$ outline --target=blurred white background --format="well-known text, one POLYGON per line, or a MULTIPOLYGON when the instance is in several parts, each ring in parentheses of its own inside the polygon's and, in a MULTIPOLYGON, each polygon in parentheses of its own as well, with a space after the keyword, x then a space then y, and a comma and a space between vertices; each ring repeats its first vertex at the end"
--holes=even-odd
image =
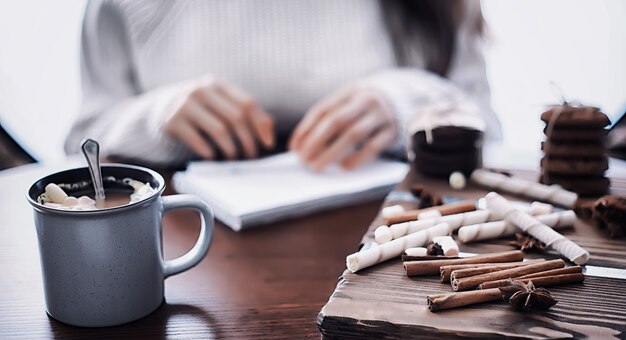
MULTIPOLYGON (((549 82, 557 83, 567 99, 598 106, 613 118, 626 110, 626 2, 620 0, 483 0, 483 10, 490 29, 490 35, 486 53, 488 64, 488 73, 492 88, 492 103, 503 124, 506 146, 527 151, 538 151, 543 127, 538 118, 544 106, 557 100, 549 82)), ((79 60, 80 25, 84 5, 84 1, 0 0, 0 122, 38 159, 49 163, 64 159, 62 146, 67 131, 78 110, 80 98, 79 60)))

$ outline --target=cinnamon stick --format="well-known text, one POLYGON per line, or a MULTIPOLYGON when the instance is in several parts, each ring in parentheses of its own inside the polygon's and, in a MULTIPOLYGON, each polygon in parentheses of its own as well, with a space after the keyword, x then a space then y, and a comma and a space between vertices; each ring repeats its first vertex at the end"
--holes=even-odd
POLYGON ((530 278, 550 276, 557 275, 565 274, 582 273, 582 267, 580 266, 571 266, 569 267, 561 268, 539 272, 522 276, 519 277, 519 279, 523 279, 530 278))
POLYGON ((460 291, 474 289, 484 282, 499 280, 501 279, 514 278, 529 274, 545 271, 558 268, 563 268, 565 264, 564 260, 558 259, 559 260, 554 260, 536 263, 525 266, 506 269, 494 272, 477 275, 454 280, 451 280, 452 289, 455 291, 460 291))
POLYGON ((396 214, 388 217, 384 219, 386 225, 390 225, 403 222, 417 220, 419 215, 423 213, 438 212, 438 214, 442 216, 461 213, 472 211, 476 210, 476 202, 471 200, 463 201, 446 204, 423 209, 411 210, 396 214))
POLYGON ((452 280, 488 273, 519 267, 525 266, 533 264, 540 262, 545 262, 545 259, 538 259, 540 260, 535 260, 505 264, 493 264, 490 266, 485 266, 477 268, 473 268, 459 269, 452 271, 449 279, 452 280))
MULTIPOLYGON (((536 260, 520 261, 513 262, 491 263, 483 263, 467 264, 449 265, 440 267, 440 281, 443 283, 449 283, 450 281, 451 273, 454 271, 463 269, 478 268, 490 267, 496 265, 508 265, 512 268, 516 267, 535 263, 545 261, 545 259, 534 259, 536 260)), ((506 269, 505 267, 501 269, 506 269)))
MULTIPOLYGON (((564 274, 530 278, 518 278, 514 279, 527 284, 531 280, 536 287, 541 287, 557 285, 576 283, 580 283, 584 281, 584 275, 581 271, 580 273, 576 273, 564 274)), ((509 279, 507 279, 485 282, 478 286, 479 290, 489 290, 494 288, 506 286, 509 279)))
POLYGON ((523 260, 524 256, 523 252, 518 250, 514 251, 510 251, 486 254, 463 258, 443 260, 417 261, 407 261, 403 263, 408 276, 431 275, 435 275, 439 273, 440 267, 444 266, 462 264, 491 263, 495 263, 519 261, 523 260))
POLYGON ((459 259, 459 257, 457 256, 453 256, 435 255, 415 256, 403 255, 401 256, 403 262, 408 261, 424 261, 428 260, 447 259, 459 259))
POLYGON ((430 312, 475 304, 491 301, 502 300, 502 294, 498 288, 494 288, 492 289, 487 289, 464 292, 440 294, 427 296, 427 301, 430 312))

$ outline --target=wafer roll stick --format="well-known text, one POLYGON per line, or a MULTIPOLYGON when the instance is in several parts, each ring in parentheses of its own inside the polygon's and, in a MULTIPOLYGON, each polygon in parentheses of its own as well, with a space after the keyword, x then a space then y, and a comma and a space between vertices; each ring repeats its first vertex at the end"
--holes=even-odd
POLYGON ((490 266, 475 268, 458 269, 451 272, 450 279, 451 280, 459 279, 467 277, 479 275, 487 273, 495 272, 507 269, 516 268, 538 263, 539 262, 545 262, 545 260, 543 259, 532 261, 525 261, 515 265, 497 264, 490 266))
MULTIPOLYGON (((524 283, 529 283, 527 282, 532 281, 535 287, 541 287, 584 282, 584 275, 581 271, 580 273, 571 273, 567 274, 553 275, 530 278, 515 278, 514 280, 520 281, 524 283)), ((482 283, 478 288, 481 290, 489 290, 494 288, 506 286, 508 283, 509 279, 504 279, 500 280, 492 281, 482 283)))
MULTIPOLYGON (((389 230, 393 239, 394 239, 431 227, 436 224, 441 223, 447 223, 450 225, 451 231, 453 231, 464 225, 480 223, 497 219, 499 217, 492 218, 492 213, 488 210, 476 210, 468 212, 443 216, 394 224, 386 228, 389 230)), ((381 226, 377 228, 377 230, 381 229, 378 234, 385 237, 377 238, 375 242, 386 243, 382 241, 387 239, 387 233, 382 230, 386 227, 381 226)))
POLYGON ((559 186, 555 185, 550 186, 513 177, 510 177, 483 169, 477 169, 472 173, 471 178, 475 183, 494 189, 506 191, 511 193, 518 194, 542 201, 546 201, 551 203, 572 209, 575 205, 578 195, 575 193, 565 190, 559 186))
MULTIPOLYGON (((521 230, 517 227, 505 219, 500 221, 496 221, 462 226, 458 231, 458 237, 461 242, 466 243, 509 236, 513 235, 521 230)), ((539 221, 554 229, 561 229, 573 227, 576 220, 576 214, 571 210, 547 214, 534 217, 539 221)))
POLYGON ((546 261, 525 266, 507 269, 458 279, 451 279, 451 283, 453 291, 463 291, 477 288, 481 284, 485 282, 499 280, 501 279, 514 278, 525 275, 557 268, 563 268, 565 264, 563 260, 557 259, 559 260, 546 261))
POLYGON ((427 301, 429 309, 431 312, 464 306, 486 302, 493 301, 502 300, 502 294, 498 288, 494 288, 492 289, 478 290, 465 292, 451 293, 432 295, 427 296, 427 301))
POLYGON ((457 265, 452 265, 444 266, 440 267, 440 278, 441 282, 446 283, 450 282, 452 272, 464 269, 481 268, 485 268, 497 266, 500 267, 500 270, 517 267, 523 266, 539 262, 545 261, 545 259, 536 259, 534 260, 522 261, 514 262, 492 263, 463 264, 457 265))
POLYGON ((442 236, 450 234, 449 225, 445 223, 440 223, 430 228, 394 240, 387 243, 376 246, 347 256, 346 261, 347 268, 353 273, 357 271, 401 255, 407 248, 424 246, 431 241, 434 236, 442 236))
POLYGON ((457 202, 421 209, 407 211, 383 218, 388 225, 398 223, 416 220, 423 214, 432 216, 432 217, 449 215, 461 213, 476 210, 476 202, 471 200, 457 202))
POLYGON ((404 261, 404 267, 408 276, 431 275, 439 275, 440 267, 449 265, 462 264, 491 263, 521 261, 524 257, 524 253, 518 250, 514 251, 511 251, 487 254, 455 259, 440 260, 412 261, 404 261))
POLYGON ((525 232, 542 242, 548 247, 552 248, 571 261, 579 265, 585 264, 589 258, 589 253, 572 241, 557 232, 553 229, 524 212, 513 208, 505 198, 494 192, 490 192, 485 198, 487 203, 488 209, 497 214, 501 214, 505 215, 505 219, 525 232))
MULTIPOLYGON (((492 221, 501 220, 502 217, 483 209, 462 213, 436 217, 394 224, 390 226, 381 226, 376 229, 375 234, 375 240, 379 243, 384 243, 389 241, 389 235, 393 239, 430 227, 438 223, 446 222, 450 225, 452 232, 462 226, 471 225, 492 221)), ((553 207, 548 204, 538 202, 534 202, 529 209, 529 213, 549 213, 553 207)))

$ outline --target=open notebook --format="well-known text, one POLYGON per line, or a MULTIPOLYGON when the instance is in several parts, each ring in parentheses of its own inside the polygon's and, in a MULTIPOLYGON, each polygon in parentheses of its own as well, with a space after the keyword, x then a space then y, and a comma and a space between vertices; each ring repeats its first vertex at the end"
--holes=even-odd
POLYGON ((327 209, 341 207, 384 197, 395 184, 403 179, 408 169, 405 163, 386 160, 377 160, 352 171, 345 171, 337 167, 327 169, 322 173, 314 173, 299 162, 296 155, 290 152, 256 160, 222 162, 204 161, 192 162, 186 171, 176 173, 173 178, 173 184, 177 192, 199 195, 212 207, 217 218, 236 231, 292 217, 304 215, 327 209))

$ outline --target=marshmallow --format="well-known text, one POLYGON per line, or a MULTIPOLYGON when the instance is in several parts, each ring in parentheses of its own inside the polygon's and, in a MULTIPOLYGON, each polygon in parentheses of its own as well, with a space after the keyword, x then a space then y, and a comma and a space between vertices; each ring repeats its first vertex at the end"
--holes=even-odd
POLYGON ((49 183, 45 188, 45 195, 47 199, 47 201, 53 203, 62 204, 68 196, 59 186, 53 183, 49 183))
POLYGON ((384 207, 381 211, 381 216, 386 219, 391 217, 396 216, 406 211, 405 210, 401 205, 391 205, 393 206, 384 207))
POLYGON ((408 256, 416 256, 414 257, 426 256, 428 251, 427 248, 423 247, 411 247, 413 248, 408 248, 405 250, 405 254, 408 256))
POLYGON ((466 184, 466 179, 464 175, 460 172, 456 171, 456 172, 451 173, 449 177, 449 183, 450 187, 456 190, 461 190, 465 188, 466 184))
POLYGON ((382 225, 375 229, 374 234, 375 241, 380 244, 386 243, 392 240, 393 236, 388 226, 386 225, 382 225))

